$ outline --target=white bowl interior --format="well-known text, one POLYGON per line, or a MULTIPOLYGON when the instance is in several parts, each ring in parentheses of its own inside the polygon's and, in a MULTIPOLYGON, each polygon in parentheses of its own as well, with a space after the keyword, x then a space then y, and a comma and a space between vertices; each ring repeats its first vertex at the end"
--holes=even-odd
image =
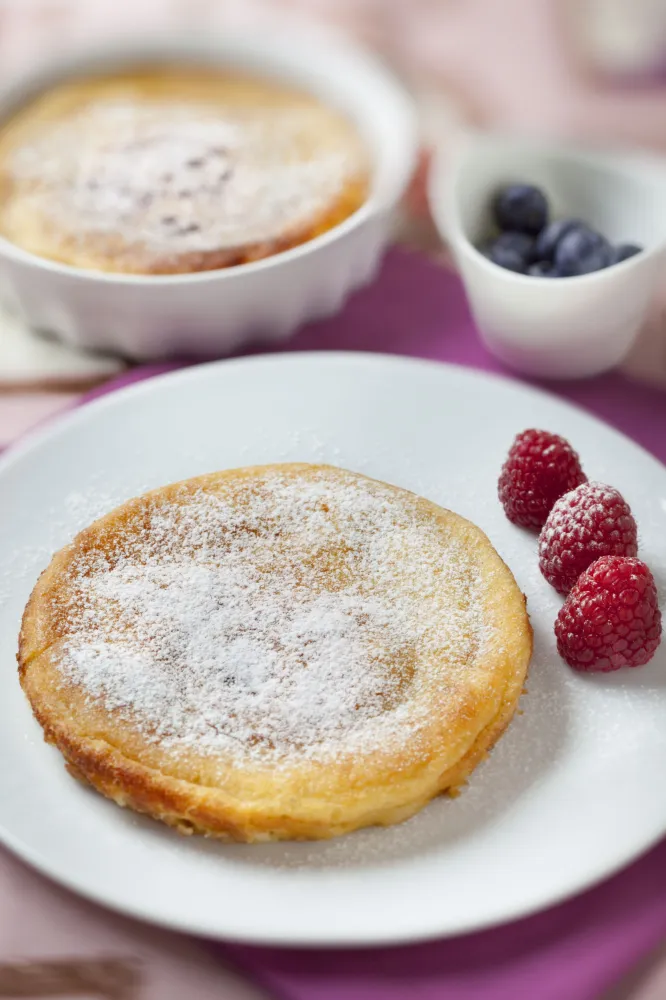
POLYGON ((634 242, 649 250, 661 246, 666 240, 666 167, 660 168, 650 161, 613 154, 596 154, 564 149, 557 149, 517 141, 490 139, 473 141, 461 156, 452 193, 454 214, 463 235, 476 246, 495 230, 491 208, 493 196, 499 188, 510 183, 530 183, 541 187, 548 196, 552 217, 578 217, 591 225, 614 243, 634 242))

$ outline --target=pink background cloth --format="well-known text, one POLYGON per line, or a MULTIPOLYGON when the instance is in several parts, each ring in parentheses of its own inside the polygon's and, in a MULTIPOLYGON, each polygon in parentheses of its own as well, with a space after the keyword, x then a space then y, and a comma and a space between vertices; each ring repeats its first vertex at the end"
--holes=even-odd
MULTIPOLYGON (((666 841, 621 874, 576 899, 523 921, 474 935, 412 947, 355 951, 281 950, 210 944, 201 956, 201 968, 211 976, 211 958, 231 959, 274 996, 289 1000, 497 1000, 527 997, 542 1000, 596 1000, 666 936, 666 841)), ((492 371, 502 370, 483 348, 470 317, 459 279, 414 253, 392 251, 376 284, 355 296, 341 315, 303 330, 285 350, 314 349, 378 350, 448 361, 492 371)), ((184 984, 183 972, 192 966, 177 960, 180 946, 195 964, 204 951, 180 937, 150 931, 81 902, 30 874, 6 856, 0 869, 2 913, 13 917, 0 935, 0 958, 57 954, 74 955, 117 951, 118 927, 123 929, 121 952, 142 957, 146 987, 137 997, 200 996, 196 993, 156 992, 151 976, 161 976, 168 966, 172 983, 184 984)), ((618 373, 583 382, 550 384, 549 388, 613 423, 663 460, 666 456, 666 393, 635 383, 618 373)), ((155 374, 167 366, 137 369, 90 394, 94 397, 116 386, 155 374)), ((217 989, 210 977, 210 997, 236 996, 221 972, 217 989)), ((649 1000, 649 992, 632 992, 636 1000, 649 1000)))
POLYGON ((0 849, 0 998, 58 997, 62 1000, 167 1000, 261 1000, 265 993, 254 988, 249 980, 238 975, 207 949, 183 936, 139 925, 131 920, 112 914, 57 887, 26 868, 0 849), (33 990, 27 984, 28 975, 32 978, 33 990))

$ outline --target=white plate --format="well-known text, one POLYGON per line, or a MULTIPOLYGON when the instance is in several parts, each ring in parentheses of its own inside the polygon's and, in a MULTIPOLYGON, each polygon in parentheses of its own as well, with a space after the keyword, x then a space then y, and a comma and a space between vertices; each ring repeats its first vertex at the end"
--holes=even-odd
POLYGON ((119 910, 187 931, 257 942, 321 945, 400 942, 465 931, 514 918, 554 902, 613 872, 655 842, 666 830, 666 643, 648 667, 607 676, 575 676, 556 656, 552 627, 559 600, 538 573, 535 538, 507 523, 496 497, 496 476, 513 434, 529 425, 564 433, 581 452, 588 474, 622 489, 638 517, 642 553, 663 584, 666 573, 666 469, 627 439, 560 401, 504 380, 453 367, 379 356, 322 353, 246 359, 203 366, 142 383, 79 410, 5 459, 0 466, 0 561, 4 574, 0 630, 0 837, 19 855, 60 882, 119 910), (527 594, 537 639, 525 708, 460 799, 437 801, 404 826, 363 832, 325 844, 229 845, 180 837, 155 823, 118 808, 67 777, 58 753, 45 745, 19 688, 14 659, 20 614, 36 577, 51 553, 92 517, 143 489, 218 468, 284 460, 330 461, 411 489, 471 518, 486 530, 527 594))

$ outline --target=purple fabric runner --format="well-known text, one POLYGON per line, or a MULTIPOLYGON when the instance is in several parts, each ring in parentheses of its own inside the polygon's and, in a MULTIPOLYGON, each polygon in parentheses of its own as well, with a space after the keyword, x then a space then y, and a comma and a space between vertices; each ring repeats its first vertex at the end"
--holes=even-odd
MULTIPOLYGON (((594 1000, 666 935, 666 846, 665 842, 615 878, 571 901, 523 921, 478 934, 411 947, 352 951, 284 950, 224 945, 223 950, 277 997, 290 1000, 594 1000)), ((393 251, 373 286, 357 294, 340 315, 306 328, 280 351, 324 349, 379 351, 441 360, 499 373, 505 370, 484 350, 471 319, 458 277, 412 253, 393 251)), ((666 393, 633 382, 618 373, 586 381, 542 384, 545 389, 566 398, 615 426, 666 462, 666 393)), ((87 399, 178 365, 138 368, 90 394, 87 399)), ((655 794, 662 794, 662 779, 656 778, 655 794)))

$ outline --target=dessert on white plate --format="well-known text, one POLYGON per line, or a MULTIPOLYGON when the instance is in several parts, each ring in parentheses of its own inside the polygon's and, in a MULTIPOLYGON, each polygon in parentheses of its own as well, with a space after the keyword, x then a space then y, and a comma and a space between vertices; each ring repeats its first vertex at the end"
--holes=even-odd
POLYGON ((461 368, 391 357, 318 353, 263 356, 196 366, 131 387, 72 413, 0 461, 0 557, 6 576, 0 615, 0 657, 6 665, 0 703, 0 753, 16 765, 0 771, 0 837, 23 856, 69 886, 127 912, 200 933, 272 943, 386 943, 461 932, 523 915, 595 882, 652 845, 666 830, 666 802, 654 793, 654 762, 666 759, 664 666, 666 645, 644 667, 591 677, 569 669, 558 655, 553 627, 563 601, 539 570, 536 537, 509 523, 497 498, 497 476, 508 445, 518 430, 536 424, 575 442, 589 475, 612 482, 630 503, 641 532, 641 556, 661 579, 666 563, 666 538, 663 531, 664 468, 640 448, 583 412, 525 386, 461 368), (480 525, 527 596, 536 639, 525 706, 458 799, 437 799, 407 823, 320 842, 241 845, 175 836, 161 826, 89 793, 65 773, 60 754, 46 747, 15 675, 16 635, 29 593, 53 554, 91 521, 144 491, 220 468, 239 468, 267 461, 330 463, 410 489, 480 525), (617 812, 618 784, 622 785, 625 808, 617 812), (44 482, 48 482, 47 517, 44 512, 44 482))

